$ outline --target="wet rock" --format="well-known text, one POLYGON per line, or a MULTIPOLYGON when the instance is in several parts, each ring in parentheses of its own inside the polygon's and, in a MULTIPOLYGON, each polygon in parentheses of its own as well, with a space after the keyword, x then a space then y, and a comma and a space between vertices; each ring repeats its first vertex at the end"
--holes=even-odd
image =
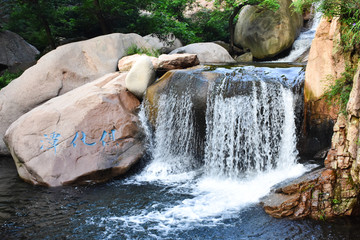
POLYGON ((144 150, 141 140, 142 134, 138 127, 138 117, 133 113, 139 105, 139 100, 124 88, 125 74, 113 73, 85 85, 51 100, 23 115, 10 126, 5 135, 5 139, 14 160, 20 177, 26 181, 35 185, 56 186, 94 182, 102 182, 125 173, 141 158, 144 150))
POLYGON ((288 217, 289 216, 294 214, 295 208, 299 203, 300 194, 287 195, 283 194, 276 194, 276 193, 268 196, 265 198, 267 199, 262 202, 265 212, 273 217, 278 218, 288 217))
POLYGON ((39 60, 37 64, 25 71, 22 75, 0 91, 0 155, 10 154, 2 139, 3 135, 11 123, 27 112, 39 105, 53 98, 94 80, 108 73, 116 71, 118 61, 122 56, 126 55, 126 50, 135 43, 140 47, 150 47, 138 34, 124 34, 116 33, 114 34, 106 35, 84 41, 77 42, 61 46, 45 55, 39 60))

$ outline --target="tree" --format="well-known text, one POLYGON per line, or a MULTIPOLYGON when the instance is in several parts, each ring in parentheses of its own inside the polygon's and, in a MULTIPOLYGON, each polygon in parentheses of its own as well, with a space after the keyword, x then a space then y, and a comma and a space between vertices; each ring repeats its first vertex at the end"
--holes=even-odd
MULTIPOLYGON (((234 45, 234 36, 235 28, 234 21, 243 7, 247 5, 257 5, 263 7, 265 7, 272 10, 275 10, 279 8, 279 4, 277 0, 214 0, 215 6, 229 12, 230 14, 228 17, 228 23, 230 34, 230 50, 231 54, 233 53, 234 45)), ((206 0, 209 1, 213 1, 211 0, 206 0)))

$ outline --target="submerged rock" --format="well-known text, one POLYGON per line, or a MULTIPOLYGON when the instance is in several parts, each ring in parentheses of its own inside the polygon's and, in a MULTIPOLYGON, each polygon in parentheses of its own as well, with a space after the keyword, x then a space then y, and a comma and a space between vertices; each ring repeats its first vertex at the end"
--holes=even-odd
POLYGON ((292 10, 290 6, 292 2, 291 0, 279 0, 280 8, 275 12, 256 6, 246 6, 240 13, 235 29, 235 45, 250 49, 254 57, 258 59, 263 59, 272 57, 291 47, 292 44, 300 33, 303 23, 302 16, 292 10))
POLYGON ((35 107, 53 98, 94 80, 108 73, 116 71, 118 61, 122 56, 126 55, 126 50, 135 43, 140 47, 150 47, 141 36, 134 34, 124 34, 117 33, 103 36, 88 40, 69 44, 61 46, 45 55, 40 59, 36 65, 25 71, 22 75, 0 91, 0 155, 10 154, 2 139, 3 136, 9 125, 21 116, 35 107))
POLYGON ((93 182, 101 182, 126 173, 142 156, 144 149, 141 139, 142 134, 138 126, 138 117, 133 113, 140 103, 137 98, 127 91, 124 86, 125 74, 113 73, 92 82, 51 100, 25 114, 13 123, 6 132, 5 139, 13 157, 20 177, 26 181, 36 185, 55 186, 93 182))

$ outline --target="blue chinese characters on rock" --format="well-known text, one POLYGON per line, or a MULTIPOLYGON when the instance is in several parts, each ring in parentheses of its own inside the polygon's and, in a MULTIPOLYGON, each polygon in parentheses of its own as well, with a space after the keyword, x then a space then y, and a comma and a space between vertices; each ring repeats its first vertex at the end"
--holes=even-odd
MULTIPOLYGON (((54 154, 58 153, 57 152, 57 147, 60 143, 61 134, 56 132, 52 132, 51 134, 44 134, 45 139, 40 141, 42 145, 41 145, 40 149, 43 150, 47 150, 54 149, 54 154)), ((78 144, 80 142, 87 146, 93 146, 97 144, 97 142, 88 142, 86 139, 86 134, 84 131, 76 132, 74 137, 70 145, 74 147, 75 148, 78 144), (80 137, 81 134, 81 139, 80 137)), ((100 145, 100 142, 104 148, 108 143, 113 142, 117 139, 115 137, 116 129, 111 129, 113 130, 107 131, 104 130, 100 138, 99 143, 100 145)))

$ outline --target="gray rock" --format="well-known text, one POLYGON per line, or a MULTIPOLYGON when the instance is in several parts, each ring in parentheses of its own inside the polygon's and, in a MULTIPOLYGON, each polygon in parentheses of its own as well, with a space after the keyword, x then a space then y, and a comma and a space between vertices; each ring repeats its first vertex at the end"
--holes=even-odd
POLYGON ((21 37, 17 34, 6 30, 4 31, 0 31, 0 65, 4 65, 12 71, 24 70, 29 67, 36 63, 36 57, 40 52, 33 46, 28 43, 21 37))
POLYGON ((300 33, 303 24, 303 20, 301 15, 292 11, 290 7, 292 0, 279 0, 280 8, 275 12, 261 8, 257 6, 247 6, 243 8, 239 15, 238 21, 235 28, 235 45, 250 49, 254 57, 259 59, 263 59, 272 57, 291 47, 294 41, 300 33))

